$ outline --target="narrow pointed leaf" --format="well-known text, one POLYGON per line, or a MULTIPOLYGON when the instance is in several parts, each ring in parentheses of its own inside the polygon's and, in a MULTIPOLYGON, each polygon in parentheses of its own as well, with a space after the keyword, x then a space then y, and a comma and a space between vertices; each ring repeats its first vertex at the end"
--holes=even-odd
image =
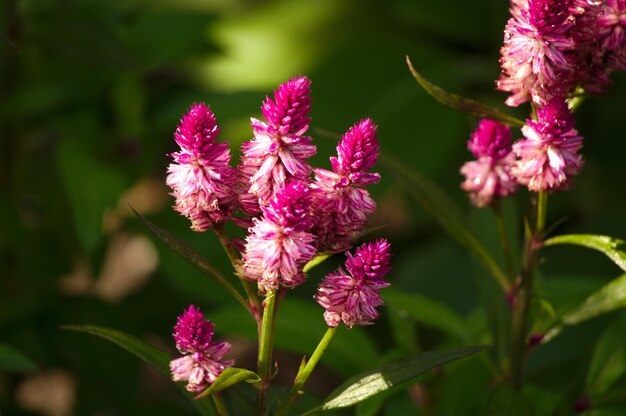
POLYGON ((256 373, 246 369, 238 368, 225 368, 222 372, 210 386, 195 398, 198 399, 217 393, 241 382, 256 383, 261 380, 259 376, 256 373))
POLYGON ((170 374, 169 365, 171 358, 168 353, 129 334, 117 330, 90 325, 66 325, 61 328, 74 331, 83 332, 100 337, 112 342, 125 349, 145 362, 151 365, 161 373, 169 377, 170 374))
POLYGON ((190 246, 167 231, 159 227, 140 214, 136 210, 135 213, 145 226, 157 237, 164 243, 188 262, 205 274, 211 277, 222 284, 223 277, 213 267, 205 258, 190 246))
POLYGON ((307 262, 303 268, 303 273, 307 273, 312 269, 326 260, 334 254, 331 253, 323 253, 315 256, 308 262, 307 262))
MULTIPOLYGON (((136 356, 153 367, 168 378, 170 378, 169 362, 172 360, 168 353, 129 334, 117 330, 90 325, 66 325, 61 328, 86 333, 100 337, 112 342, 136 356)), ((214 412, 209 400, 194 400, 193 396, 182 387, 182 385, 177 383, 179 389, 191 402, 196 409, 204 416, 213 416, 214 412)))
POLYGON ((154 224, 131 207, 131 208, 144 225, 158 238, 180 256, 189 263, 224 287, 235 299, 247 309, 250 310, 248 303, 226 278, 210 264, 210 262, 194 249, 187 244, 170 233, 154 224))
POLYGON ((610 282, 589 296, 581 305, 570 312, 565 314, 559 323, 548 332, 544 338, 543 343, 548 342, 562 331, 565 326, 573 326, 606 313, 608 313, 622 308, 626 308, 626 273, 610 282))
POLYGON ((604 254, 623 270, 626 271, 626 242, 620 239, 602 235, 580 234, 578 235, 562 235, 550 238, 544 242, 544 246, 552 246, 562 244, 578 245, 602 252, 604 254))
POLYGON ((426 92, 441 103, 454 109, 485 119, 490 119, 514 127, 521 127, 526 123, 497 109, 486 105, 474 100, 462 97, 458 95, 450 93, 439 87, 431 83, 415 70, 408 56, 406 58, 407 64, 413 76, 426 92))
POLYGON ((471 230, 465 217, 458 208, 443 191, 434 183, 423 177, 394 158, 384 153, 380 159, 387 169, 394 175, 397 180, 420 205, 430 215, 444 228, 446 232, 460 244, 464 246, 481 261, 503 289, 508 293, 510 285, 506 276, 499 266, 471 230))
POLYGON ((598 397, 608 392, 611 388, 626 372, 626 341, 624 337, 626 326, 623 318, 613 323, 595 343, 594 350, 588 372, 585 391, 593 398, 598 397))
POLYGON ((411 380, 430 370, 455 360, 470 356, 487 348, 486 346, 473 346, 447 350, 422 353, 389 363, 377 369, 364 372, 350 378, 330 394, 321 405, 306 414, 351 406, 377 394, 387 390, 394 386, 411 380))
POLYGON ((37 370, 39 368, 33 362, 22 353, 9 345, 0 343, 0 372, 4 371, 19 372, 32 372, 37 370))
POLYGON ((469 340, 469 334, 466 329, 466 325, 463 319, 446 305, 442 303, 415 293, 404 293, 389 289, 383 293, 385 302, 388 306, 397 310, 402 311, 416 321, 438 329, 449 335, 465 340, 469 340))

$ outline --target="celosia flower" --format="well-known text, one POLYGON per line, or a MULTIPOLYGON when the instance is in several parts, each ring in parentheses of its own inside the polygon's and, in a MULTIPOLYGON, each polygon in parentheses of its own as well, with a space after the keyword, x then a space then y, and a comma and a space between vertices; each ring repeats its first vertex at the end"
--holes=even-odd
POLYGON ((249 230, 243 258, 245 278, 258 281, 259 290, 263 292, 276 289, 280 286, 287 287, 293 287, 303 282, 306 277, 302 272, 302 268, 315 254, 313 243, 315 236, 309 232, 312 224, 309 189, 301 182, 295 181, 278 191, 267 207, 262 207, 263 215, 261 219, 253 218, 253 226, 249 230))
POLYGON ((174 161, 168 168, 169 173, 166 182, 173 190, 172 195, 176 197, 175 210, 191 220, 191 229, 199 232, 208 230, 214 223, 223 222, 231 216, 236 198, 233 191, 236 179, 236 175, 234 169, 228 165, 230 159, 230 155, 227 144, 214 143, 219 130, 214 116, 209 107, 202 103, 192 105, 188 113, 184 115, 174 135, 175 140, 182 150, 171 154, 174 161))
POLYGON ((353 126, 346 132, 337 147, 337 157, 331 157, 332 171, 321 169, 314 169, 315 181, 312 185, 314 205, 317 219, 316 233, 319 237, 318 245, 321 249, 334 251, 346 249, 354 237, 358 236, 367 222, 367 216, 374 211, 376 205, 366 189, 360 187, 374 184, 380 180, 380 174, 367 172, 376 162, 379 151, 379 146, 376 134, 377 126, 369 119, 364 119, 353 126))
POLYGON ((483 207, 489 204, 496 198, 501 198, 513 194, 517 188, 516 182, 510 173, 511 167, 516 160, 510 144, 511 136, 510 128, 495 121, 485 119, 480 121, 478 127, 472 134, 468 144, 468 148, 478 160, 464 163, 460 171, 466 178, 461 187, 470 194, 470 199, 473 204, 479 207, 483 207))
POLYGON ((186 390, 193 392, 198 392, 203 390, 213 383, 223 370, 233 365, 234 360, 223 360, 223 356, 230 350, 231 346, 226 342, 213 342, 213 336, 214 326, 209 320, 205 320, 199 308, 192 305, 178 317, 173 336, 178 351, 185 356, 170 361, 170 367, 174 381, 187 381, 186 390))
POLYGON ((305 77, 298 77, 283 84, 275 91, 273 100, 267 96, 262 108, 266 123, 253 118, 251 122, 255 139, 242 145, 242 159, 240 170, 249 187, 243 193, 241 197, 243 209, 254 216, 261 211, 254 205, 254 199, 250 195, 255 196, 262 206, 267 206, 275 193, 293 179, 307 180, 311 168, 305 160, 315 154, 316 150, 315 146, 310 144, 311 138, 304 135, 309 126, 308 113, 310 109, 310 80, 305 77))
POLYGON ((577 46, 569 33, 574 23, 569 10, 570 0, 529 0, 525 2, 516 2, 512 9, 513 16, 508 22, 505 29, 504 44, 501 50, 501 59, 502 75, 496 83, 498 89, 513 93, 506 101, 506 105, 517 106, 531 99, 538 104, 543 104, 555 97, 565 97, 573 85, 572 75, 575 69, 575 57, 571 51, 577 46))
POLYGON ((348 253, 345 265, 347 272, 340 267, 337 271, 326 276, 319 287, 315 298, 320 305, 325 308, 324 317, 329 327, 337 327, 342 321, 349 328, 355 325, 368 325, 379 316, 376 308, 384 303, 378 291, 390 285, 382 279, 390 270, 390 244, 385 240, 380 240, 364 244, 357 249, 354 256, 348 253))
POLYGON ((603 1, 591 0, 572 0, 575 6, 573 10, 576 16, 576 25, 574 33, 577 45, 578 63, 577 73, 580 74, 581 84, 585 91, 593 93, 602 93, 607 85, 611 83, 609 76, 611 72, 626 69, 626 4, 626 0, 607 0, 603 1))
POLYGON ((526 185, 530 191, 538 191, 557 190, 568 184, 571 178, 577 174, 582 166, 582 158, 578 153, 582 146, 582 138, 574 128, 574 120, 564 101, 557 101, 537 110, 537 120, 527 120, 527 124, 522 128, 522 132, 526 139, 516 142, 513 146, 513 150, 519 159, 512 168, 512 173, 520 184, 526 185))
POLYGON ((599 40, 602 47, 608 50, 623 53, 626 47, 626 0, 606 0, 600 4, 600 9, 596 21, 598 25, 599 40))

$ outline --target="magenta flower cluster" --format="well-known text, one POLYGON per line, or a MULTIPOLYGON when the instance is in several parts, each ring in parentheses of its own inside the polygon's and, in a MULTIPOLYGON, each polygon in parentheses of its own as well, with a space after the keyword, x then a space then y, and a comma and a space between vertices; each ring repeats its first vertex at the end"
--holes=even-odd
POLYGON ((233 211, 235 198, 231 190, 236 182, 236 171, 229 166, 230 156, 228 145, 214 142, 219 131, 214 115, 204 103, 194 104, 182 120, 174 135, 176 143, 180 146, 181 150, 171 155, 175 163, 169 165, 167 183, 173 190, 172 194, 176 199, 175 209, 190 220, 192 229, 199 232, 208 230, 213 224, 222 222, 229 218, 233 211))
POLYGON ((178 317, 173 336, 178 350, 184 356, 170 361, 170 367, 174 381, 188 381, 186 389, 191 392, 200 392, 210 385, 221 373, 224 369, 233 366, 233 360, 223 360, 223 356, 230 350, 231 346, 226 342, 213 342, 213 336, 214 326, 209 320, 205 320, 199 308, 192 305, 178 317))
MULTIPOLYGON (((241 161, 236 169, 230 166, 230 155, 227 144, 216 142, 218 127, 213 112, 204 104, 194 104, 182 119, 173 137, 182 150, 173 154, 167 181, 176 199, 175 209, 190 220, 192 230, 201 232, 230 220, 247 230, 246 243, 232 246, 241 249, 241 266, 237 268, 241 278, 256 283, 260 294, 296 287, 307 279, 303 268, 318 253, 333 253, 349 249, 353 241, 360 236, 376 206, 366 187, 380 181, 380 175, 371 171, 377 161, 379 150, 376 124, 370 119, 361 120, 347 130, 337 145, 337 155, 330 158, 330 170, 311 167, 307 160, 317 152, 311 137, 306 135, 309 128, 311 103, 309 79, 301 76, 280 85, 272 97, 266 97, 261 107, 264 120, 251 118, 253 138, 241 146, 241 161)), ((389 285, 382 278, 389 272, 390 246, 384 239, 359 247, 354 256, 348 255, 346 271, 328 275, 320 287, 316 299, 326 310, 324 317, 329 325, 335 327, 342 321, 349 327, 368 324, 378 316, 376 308, 383 303, 377 291, 389 285)), ((184 356, 170 362, 174 381, 188 380, 187 390, 200 391, 213 381, 232 362, 221 360, 230 347, 225 343, 212 343, 213 325, 204 319, 199 311, 192 306, 178 319, 174 336, 178 349, 184 356)))
POLYGON ((483 207, 489 204, 496 198, 501 198, 515 193, 517 189, 517 183, 511 172, 511 168, 515 160, 515 155, 511 148, 511 133, 510 128, 492 120, 481 120, 477 129, 472 134, 467 147, 477 159, 466 163, 461 167, 461 173, 467 178, 460 187, 469 193, 471 202, 478 207, 483 207))
POLYGON ((626 0, 518 0, 511 3, 511 18, 507 24, 501 54, 502 76, 497 82, 497 88, 512 94, 506 101, 508 105, 516 106, 530 100, 538 105, 544 105, 556 98, 564 98, 579 85, 589 92, 602 92, 609 82, 608 75, 612 72, 626 69, 626 47, 624 33, 626 26, 626 0))
POLYGON ((359 247, 353 257, 349 252, 345 264, 346 271, 340 267, 337 271, 326 276, 320 286, 316 295, 317 302, 325 309, 324 317, 329 327, 337 327, 342 321, 349 328, 355 325, 368 325, 379 316, 376 307, 383 304, 379 291, 390 284, 383 279, 390 270, 390 244, 385 240, 378 240, 372 243, 366 243, 359 247))
POLYGON ((506 105, 515 106, 530 101, 535 111, 533 117, 520 129, 524 137, 511 146, 509 128, 492 121, 482 120, 470 139, 469 148, 477 159, 466 163, 460 170, 466 178, 461 187, 469 193, 472 203, 481 207, 515 192, 515 184, 523 185, 533 192, 567 189, 584 164, 580 152, 583 139, 577 132, 568 102, 572 97, 582 93, 602 93, 610 82, 609 75, 614 71, 626 69, 626 0, 511 0, 511 17, 506 26, 500 61, 503 72, 496 84, 499 90, 511 93, 506 101, 506 105))

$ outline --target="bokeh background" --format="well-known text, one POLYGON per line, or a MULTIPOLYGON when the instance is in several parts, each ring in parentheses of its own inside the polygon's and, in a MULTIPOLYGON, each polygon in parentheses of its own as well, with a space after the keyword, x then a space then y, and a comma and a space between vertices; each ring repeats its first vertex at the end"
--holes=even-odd
MULTIPOLYGON (((30 363, 16 363, 13 353, 0 353, 0 413, 4 415, 66 415, 191 414, 195 412, 170 382, 128 353, 100 339, 59 329, 62 324, 86 323, 121 329, 172 352, 171 328, 177 315, 190 303, 198 304, 216 324, 218 336, 231 341, 240 366, 254 366, 254 331, 233 302, 216 285, 153 238, 130 211, 128 204, 195 247, 229 275, 229 265, 213 234, 193 234, 186 219, 171 211, 172 201, 164 184, 169 152, 176 150, 171 136, 182 113, 196 100, 210 103, 221 126, 220 140, 228 140, 237 158, 239 143, 250 139, 249 116, 259 116, 261 100, 279 84, 300 73, 313 80, 312 132, 319 150, 312 164, 327 167, 338 134, 366 115, 378 122, 381 148, 445 189, 467 214, 484 243, 497 248, 491 212, 470 208, 459 186, 459 166, 470 157, 465 143, 477 120, 440 105, 420 89, 405 66, 405 54, 425 77, 449 90, 500 107, 506 96, 494 90, 503 27, 507 18, 507 1, 351 0, 282 1, 210 0, 3 0, 0 39, 0 343, 21 352, 30 363)), ((384 181, 371 189, 380 206, 371 221, 394 245, 394 270, 389 278, 396 291, 424 296, 462 317, 472 338, 490 342, 489 329, 502 322, 500 299, 479 265, 439 228, 381 165, 384 181)), ((561 220, 558 232, 590 232, 626 237, 624 167, 626 128, 624 74, 618 74, 609 95, 588 99, 577 112, 578 128, 585 137, 585 168, 573 189, 550 197, 549 221, 561 220)), ((391 358, 417 351, 465 344, 406 306, 385 308, 377 326, 340 332, 303 403, 313 403, 349 375, 391 358)), ((527 376, 540 392, 566 410, 583 394, 595 338, 612 324, 626 328, 619 312, 570 330, 533 354, 527 376)), ((359 414, 474 414, 484 403, 494 380, 481 359, 471 359, 457 365, 451 375, 431 374, 432 390, 417 384, 393 391, 385 405, 372 403, 359 407, 359 414)), ((540 300, 561 311, 581 301, 587 293, 619 275, 619 269, 600 255, 572 247, 546 250, 538 286, 540 300)), ((280 380, 288 384, 302 353, 310 353, 324 329, 321 309, 310 299, 317 281, 339 262, 339 257, 312 271, 309 284, 294 290, 278 332, 280 380)), ((524 191, 504 205, 512 234, 519 237, 528 197, 524 191)), ((247 414, 246 401, 253 397, 244 385, 225 398, 241 414, 247 414)), ((524 119, 528 108, 506 110, 524 119)), ((421 312, 427 315, 433 306, 425 303, 421 312)))

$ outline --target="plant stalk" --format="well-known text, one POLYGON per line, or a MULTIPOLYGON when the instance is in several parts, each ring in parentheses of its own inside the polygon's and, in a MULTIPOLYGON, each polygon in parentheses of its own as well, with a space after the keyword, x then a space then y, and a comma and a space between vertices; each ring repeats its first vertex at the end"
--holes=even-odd
POLYGON ((303 368, 302 366, 297 374, 292 388, 287 398, 279 406, 274 416, 285 416, 295 400, 302 394, 301 390, 316 366, 329 344, 338 327, 329 327, 328 329, 318 344, 310 359, 303 368))
POLYGON ((263 312, 259 342, 258 363, 258 373, 261 378, 257 393, 257 399, 256 416, 266 416, 268 413, 268 396, 272 375, 272 359, 276 313, 276 300, 277 290, 275 289, 267 292, 265 300, 265 304, 263 312))
POLYGON ((235 250, 224 232, 223 224, 215 224, 214 230, 232 265, 236 275, 238 276, 241 283, 248 298, 249 309, 257 323, 257 326, 260 326, 261 316, 260 317, 261 305, 259 299, 251 283, 243 278, 241 272, 242 265, 235 250))
POLYGON ((496 218, 496 223, 500 241, 501 246, 504 254, 506 270, 510 278, 514 280, 515 273, 515 269, 513 261, 511 246, 509 240, 503 213, 501 203, 499 200, 492 204, 492 205, 496 218))
POLYGON ((216 408, 216 415, 219 416, 228 416, 229 414, 221 397, 219 394, 220 393, 216 393, 211 396, 213 400, 214 404, 216 408))
POLYGON ((517 292, 513 302, 512 325, 511 366, 511 381, 515 390, 521 390, 523 386, 523 371, 526 354, 527 339, 529 323, 529 314, 538 249, 540 248, 545 226, 547 205, 547 192, 539 192, 534 198, 535 212, 535 229, 525 236, 525 241, 520 275, 518 279, 517 292))

